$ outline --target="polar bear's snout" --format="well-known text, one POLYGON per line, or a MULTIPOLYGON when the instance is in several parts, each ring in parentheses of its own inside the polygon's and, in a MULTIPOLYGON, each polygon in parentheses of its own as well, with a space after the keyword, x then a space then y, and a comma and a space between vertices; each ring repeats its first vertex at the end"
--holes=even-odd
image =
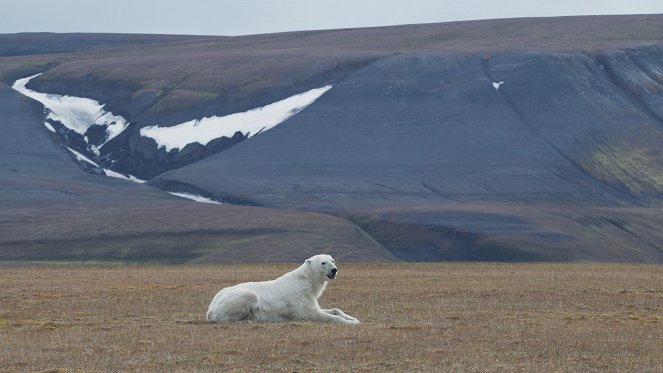
POLYGON ((331 268, 327 275, 328 278, 330 279, 334 279, 336 276, 337 272, 337 268, 331 268))

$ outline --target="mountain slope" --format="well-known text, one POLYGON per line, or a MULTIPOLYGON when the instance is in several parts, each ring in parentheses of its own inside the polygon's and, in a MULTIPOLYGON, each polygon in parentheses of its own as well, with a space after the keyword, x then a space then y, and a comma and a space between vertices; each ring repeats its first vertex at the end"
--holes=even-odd
POLYGON ((42 108, 35 102, 0 84, 0 173, 0 261, 51 260, 136 261, 178 262, 195 261, 235 262, 240 261, 296 261, 322 251, 327 251, 347 260, 394 260, 391 255, 353 224, 342 219, 319 214, 224 205, 201 204, 175 197, 150 187, 110 177, 86 174, 77 164, 74 156, 57 137, 44 126, 42 108))
MULTIPOLYGON (((321 184, 325 194, 337 194, 334 205, 342 204, 345 195, 352 199, 353 191, 342 184, 357 186, 362 198, 408 195, 445 200, 507 200, 613 204, 660 197, 663 187, 658 176, 662 172, 660 148, 661 122, 651 113, 663 97, 663 86, 642 73, 643 84, 652 82, 647 104, 619 88, 615 81, 621 79, 620 73, 631 74, 628 69, 605 72, 600 61, 614 56, 552 53, 515 53, 484 59, 469 55, 412 54, 381 59, 347 78, 300 114, 267 133, 224 152, 163 175, 156 180, 167 179, 172 175, 196 178, 196 184, 222 198, 225 194, 269 205, 279 205, 280 197, 272 194, 270 189, 285 187, 306 200, 321 184), (637 148, 650 158, 624 162, 623 174, 608 175, 599 153, 604 149, 637 148), (499 90, 492 85, 502 81, 499 90)), ((655 58, 663 57, 663 49, 656 48, 655 58)))
MULTIPOLYGON (((308 109, 272 131, 219 154, 162 175, 150 182, 157 186, 192 185, 219 199, 247 200, 259 205, 336 212, 356 220, 382 243, 396 228, 383 228, 391 223, 400 226, 402 245, 416 246, 419 240, 423 248, 391 248, 405 259, 439 259, 562 260, 591 258, 611 261, 630 260, 661 261, 660 235, 648 229, 663 222, 659 209, 651 209, 636 219, 628 206, 660 202, 662 191, 663 160, 660 147, 663 129, 654 112, 663 92, 659 77, 638 69, 637 65, 615 66, 614 60, 623 54, 545 53, 505 53, 486 60, 470 55, 419 54, 386 58, 370 65, 341 82, 308 109), (567 224, 554 215, 568 216, 577 214, 591 221, 612 217, 639 232, 628 245, 615 240, 611 225, 602 223, 594 237, 583 237, 582 222, 567 224), (619 83, 629 77, 637 87, 648 84, 647 101, 634 95, 619 83), (484 204, 489 213, 464 208, 460 202, 484 204), (411 206, 424 206, 426 217, 414 218, 411 206), (485 232, 479 223, 487 217, 492 220, 493 231, 485 232), (548 211, 548 216, 533 217, 529 209, 548 211), (392 208, 391 213, 374 215, 376 209, 392 208), (453 225, 453 214, 461 214, 465 218, 453 225), (509 228, 499 229, 500 221, 509 221, 509 228), (470 245, 476 249, 471 253, 461 253, 470 245), (610 208, 602 211, 593 209, 599 206, 610 208), (562 243, 566 250, 554 249, 562 243)), ((661 47, 647 47, 626 52, 640 57, 639 65, 654 64, 663 54, 661 47)))
POLYGON ((0 59, 0 78, 10 85, 18 78, 44 72, 26 87, 40 92, 93 98, 131 124, 97 150, 110 126, 92 126, 75 141, 62 140, 105 168, 151 180, 148 184, 168 191, 193 193, 238 204, 322 212, 351 220, 378 242, 395 257, 406 260, 580 260, 662 262, 663 190, 663 110, 663 15, 499 20, 362 29, 318 31, 199 40, 50 56, 26 56, 0 59), (169 147, 146 135, 146 129, 171 130, 193 122, 193 129, 211 118, 240 116, 304 92, 330 86, 329 90, 289 119, 252 138, 240 131, 205 144, 194 142, 169 147))

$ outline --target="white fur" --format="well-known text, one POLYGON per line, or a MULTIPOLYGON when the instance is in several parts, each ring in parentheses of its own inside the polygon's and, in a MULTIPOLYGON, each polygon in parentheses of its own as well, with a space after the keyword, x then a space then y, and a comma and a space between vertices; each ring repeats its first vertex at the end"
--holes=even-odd
POLYGON ((346 314, 338 309, 321 309, 318 303, 318 299, 322 294, 329 279, 335 278, 337 268, 334 259, 328 255, 321 254, 309 258, 298 268, 274 280, 268 281, 243 283, 223 289, 215 295, 208 309, 206 316, 208 322, 226 322, 246 320, 255 321, 273 321, 300 320, 352 324, 360 324, 357 319, 346 314))

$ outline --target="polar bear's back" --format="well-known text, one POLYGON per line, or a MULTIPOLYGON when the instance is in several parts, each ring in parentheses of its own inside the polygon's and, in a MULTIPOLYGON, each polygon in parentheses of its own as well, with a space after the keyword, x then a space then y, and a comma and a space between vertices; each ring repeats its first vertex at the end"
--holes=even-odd
POLYGON ((301 281, 298 280, 297 272, 302 269, 299 268, 287 273, 276 279, 272 280, 249 282, 241 283, 233 286, 227 287, 218 292, 214 298, 220 298, 226 293, 241 289, 251 290, 259 294, 261 298, 267 301, 271 301, 271 298, 282 298, 285 293, 296 292, 300 292, 302 287, 301 281))

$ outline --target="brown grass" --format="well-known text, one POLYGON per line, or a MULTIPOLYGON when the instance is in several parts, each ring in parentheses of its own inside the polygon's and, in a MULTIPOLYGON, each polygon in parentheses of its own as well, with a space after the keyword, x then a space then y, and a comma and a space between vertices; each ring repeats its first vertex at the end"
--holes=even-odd
POLYGON ((338 307, 364 322, 357 327, 295 322, 276 324, 265 323, 207 324, 203 320, 207 305, 216 291, 229 284, 248 280, 269 279, 291 269, 296 265, 53 267, 1 268, 0 274, 0 371, 344 371, 510 371, 596 371, 663 372, 663 266, 571 264, 340 264, 340 277, 331 284, 321 301, 323 307, 338 307))

